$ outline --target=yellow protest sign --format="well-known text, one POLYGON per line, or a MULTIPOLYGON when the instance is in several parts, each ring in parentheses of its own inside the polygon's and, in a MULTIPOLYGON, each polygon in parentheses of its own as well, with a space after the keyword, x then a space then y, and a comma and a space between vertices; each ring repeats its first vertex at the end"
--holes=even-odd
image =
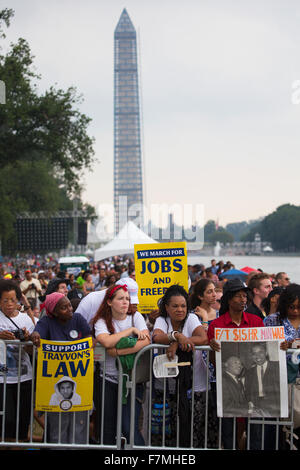
POLYGON ((138 295, 139 301, 138 310, 143 314, 147 314, 157 308, 157 302, 164 294, 168 287, 174 284, 179 284, 188 291, 188 277, 187 254, 187 249, 186 242, 172 242, 168 243, 144 244, 134 244, 135 265, 136 281, 139 287, 138 295))
POLYGON ((93 405, 93 376, 94 366, 93 357, 92 338, 87 338, 71 342, 64 342, 41 340, 41 344, 38 350, 37 372, 36 395, 36 409, 42 411, 58 412, 61 411, 83 411, 92 409, 93 405))

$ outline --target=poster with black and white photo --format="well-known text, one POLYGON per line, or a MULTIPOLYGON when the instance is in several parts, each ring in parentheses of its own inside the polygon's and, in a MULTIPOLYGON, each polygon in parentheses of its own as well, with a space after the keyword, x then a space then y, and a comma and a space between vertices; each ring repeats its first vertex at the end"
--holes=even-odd
POLYGON ((285 341, 283 327, 262 327, 258 328, 215 328, 215 338, 221 345, 221 351, 216 353, 217 404, 217 413, 219 417, 266 417, 288 417, 288 392, 286 358, 286 352, 280 349, 280 343, 285 341))

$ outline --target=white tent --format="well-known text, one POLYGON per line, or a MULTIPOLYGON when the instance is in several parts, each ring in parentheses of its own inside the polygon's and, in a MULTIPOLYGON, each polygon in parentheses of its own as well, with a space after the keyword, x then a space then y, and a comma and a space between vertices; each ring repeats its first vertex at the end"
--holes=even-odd
POLYGON ((114 256, 120 256, 134 253, 134 244, 155 243, 159 243, 150 237, 137 227, 133 222, 129 221, 121 230, 115 238, 104 246, 96 250, 95 251, 94 260, 98 261, 114 256))
POLYGON ((267 246, 263 248, 263 251, 266 252, 273 252, 273 249, 269 246, 267 246))

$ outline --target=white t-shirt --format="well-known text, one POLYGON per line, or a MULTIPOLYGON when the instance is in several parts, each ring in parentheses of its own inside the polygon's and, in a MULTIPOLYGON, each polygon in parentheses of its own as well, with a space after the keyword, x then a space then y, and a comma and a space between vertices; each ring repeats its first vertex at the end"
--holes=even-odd
MULTIPOLYGON (((194 356, 194 392, 201 392, 206 390, 206 365, 203 358, 201 350, 196 350, 194 356)), ((193 336, 193 332, 197 327, 202 326, 198 316, 192 313, 189 313, 184 325, 182 332, 182 334, 189 338, 193 336)), ((158 329, 162 331, 167 334, 173 331, 173 328, 169 317, 165 318, 160 316, 156 320, 154 325, 153 330, 158 329)))
MULTIPOLYGON (((17 383, 18 381, 19 350, 19 345, 7 344, 6 365, 8 368, 7 379, 7 383, 17 383)), ((24 347, 21 346, 21 382, 32 379, 32 368, 29 356, 25 351, 24 347)), ((35 326, 29 316, 26 314, 19 312, 18 315, 12 318, 13 322, 21 329, 25 327, 29 331, 30 335, 34 330, 35 326)), ((18 328, 0 311, 0 331, 13 331, 18 328)), ((3 383, 3 377, 4 376, 0 375, 0 383, 3 383)))
POLYGON ((85 318, 88 323, 93 319, 97 312, 105 296, 106 290, 108 289, 103 289, 103 290, 91 292, 82 299, 75 312, 75 313, 79 313, 85 318))
MULTIPOLYGON (((143 317, 139 312, 135 312, 132 325, 132 315, 127 315, 126 319, 122 320, 117 320, 113 319, 112 322, 116 333, 123 331, 133 326, 141 331, 147 329, 145 321, 143 317)), ((118 371, 116 365, 116 358, 110 356, 106 353, 106 364, 105 375, 108 380, 117 383, 118 381, 118 371)), ((99 319, 95 324, 95 338, 100 334, 106 333, 110 334, 107 328, 106 323, 104 319, 99 319)))
POLYGON ((20 284, 20 288, 23 293, 29 286, 29 285, 33 284, 35 285, 37 289, 29 289, 26 294, 26 298, 35 298, 42 294, 41 293, 42 290, 40 282, 38 279, 32 278, 29 282, 27 279, 23 280, 20 284))

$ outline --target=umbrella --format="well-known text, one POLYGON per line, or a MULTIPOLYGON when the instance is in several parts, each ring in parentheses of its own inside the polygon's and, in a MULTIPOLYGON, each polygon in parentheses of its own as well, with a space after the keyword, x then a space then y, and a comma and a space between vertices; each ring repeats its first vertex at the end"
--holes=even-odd
POLYGON ((220 275, 219 276, 220 279, 232 279, 237 278, 242 280, 244 282, 248 274, 245 272, 241 270, 234 269, 230 269, 230 270, 224 272, 220 275))
POLYGON ((258 272, 257 270, 248 266, 247 266, 243 268, 241 268, 241 272, 242 271, 248 274, 248 273, 253 272, 258 272))

